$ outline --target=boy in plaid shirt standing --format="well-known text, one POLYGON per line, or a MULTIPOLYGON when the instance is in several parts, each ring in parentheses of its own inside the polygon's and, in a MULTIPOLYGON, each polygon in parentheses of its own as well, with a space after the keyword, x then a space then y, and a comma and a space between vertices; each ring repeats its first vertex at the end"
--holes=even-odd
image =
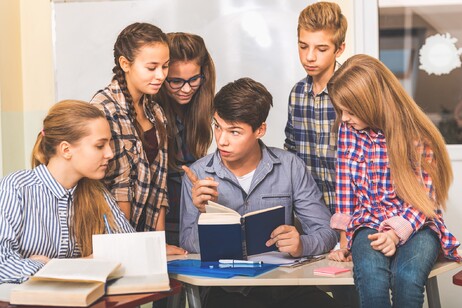
POLYGON ((336 60, 343 52, 345 48, 345 38, 347 27, 347 20, 336 3, 326 2, 319 2, 308 6, 300 14, 298 24, 298 47, 301 64, 308 74, 293 87, 289 97, 288 118, 285 130, 286 138, 284 148, 296 154, 303 159, 322 193, 325 202, 332 214, 335 213, 335 177, 337 133, 332 130, 336 117, 335 111, 331 103, 326 86, 338 65, 336 60))

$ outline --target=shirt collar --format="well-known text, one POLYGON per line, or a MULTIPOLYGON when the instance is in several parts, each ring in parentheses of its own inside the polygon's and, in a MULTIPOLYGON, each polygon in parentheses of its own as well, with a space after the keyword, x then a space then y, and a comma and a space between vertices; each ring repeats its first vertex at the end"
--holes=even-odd
POLYGON ((360 130, 356 130, 355 128, 351 127, 358 135, 365 139, 369 139, 374 142, 376 143, 380 143, 385 142, 385 137, 382 131, 380 130, 375 131, 375 130, 369 128, 360 130))
POLYGON ((41 164, 34 169, 34 171, 39 179, 44 185, 46 187, 59 199, 63 198, 67 198, 70 194, 72 196, 74 192, 77 185, 70 189, 66 189, 53 177, 48 169, 45 165, 41 164))
MULTIPOLYGON (((314 94, 313 93, 313 80, 312 76, 308 75, 307 76, 307 89, 308 93, 314 94)), ((336 61, 334 69, 334 73, 336 72, 341 65, 338 61, 336 61)), ((323 93, 328 94, 327 84, 326 86, 318 95, 323 93)))
MULTIPOLYGON (((130 108, 120 87, 117 80, 113 80, 109 86, 110 91, 111 93, 114 97, 116 102, 126 114, 130 114, 129 113, 130 108)), ((142 100, 143 98, 143 109, 146 115, 151 121, 154 117, 153 113, 154 107, 156 104, 154 100, 149 100, 147 96, 143 94, 142 100)))

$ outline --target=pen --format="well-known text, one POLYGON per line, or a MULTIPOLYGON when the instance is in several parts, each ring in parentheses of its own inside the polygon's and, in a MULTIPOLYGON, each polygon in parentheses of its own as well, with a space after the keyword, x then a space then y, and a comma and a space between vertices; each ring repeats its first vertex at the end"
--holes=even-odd
POLYGON ((106 214, 103 214, 103 218, 107 233, 107 234, 111 234, 112 233, 108 222, 106 214))
POLYGON ((221 259, 220 258, 219 263, 224 264, 248 264, 257 265, 261 265, 264 263, 261 261, 257 261, 241 260, 225 259, 221 259))

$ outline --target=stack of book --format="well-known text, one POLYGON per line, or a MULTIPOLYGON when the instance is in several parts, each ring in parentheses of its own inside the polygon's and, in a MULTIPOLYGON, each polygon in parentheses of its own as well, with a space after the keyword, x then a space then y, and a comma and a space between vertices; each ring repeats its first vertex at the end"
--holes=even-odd
POLYGON ((9 299, 11 304, 24 305, 66 306, 81 307, 89 306, 104 295, 126 294, 165 291, 170 290, 167 268, 165 241, 165 235, 163 231, 147 232, 121 234, 93 235, 93 258, 83 259, 52 259, 40 270, 25 283, 11 287, 9 299))

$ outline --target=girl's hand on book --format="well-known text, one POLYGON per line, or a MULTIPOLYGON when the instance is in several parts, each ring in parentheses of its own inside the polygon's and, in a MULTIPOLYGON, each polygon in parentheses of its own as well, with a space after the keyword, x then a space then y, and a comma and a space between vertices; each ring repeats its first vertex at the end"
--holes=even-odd
POLYGON ((166 251, 167 255, 184 255, 188 254, 188 252, 182 248, 177 246, 166 244, 166 251))
POLYGON ((49 257, 42 255, 33 255, 28 258, 32 260, 38 261, 44 264, 49 263, 47 262, 51 259, 49 257))
POLYGON ((367 239, 371 240, 371 245, 374 250, 381 251, 385 256, 390 257, 394 255, 396 251, 396 245, 398 244, 399 240, 399 239, 396 234, 392 231, 389 231, 385 232, 381 232, 369 235, 367 239))
POLYGON ((193 204, 197 207, 200 212, 205 212, 205 205, 209 200, 213 201, 217 201, 218 197, 218 192, 217 187, 219 183, 215 181, 212 177, 207 177, 203 180, 199 180, 192 170, 186 166, 182 166, 182 167, 192 184, 191 191, 193 204))
POLYGON ((335 261, 344 262, 348 262, 352 261, 352 257, 350 252, 348 249, 344 248, 342 248, 335 250, 331 251, 327 257, 329 259, 335 261))
POLYGON ((294 257, 300 257, 303 252, 303 246, 300 238, 300 234, 294 226, 286 225, 281 225, 272 232, 270 236, 271 238, 266 242, 266 246, 268 247, 275 244, 279 251, 288 253, 294 257))

